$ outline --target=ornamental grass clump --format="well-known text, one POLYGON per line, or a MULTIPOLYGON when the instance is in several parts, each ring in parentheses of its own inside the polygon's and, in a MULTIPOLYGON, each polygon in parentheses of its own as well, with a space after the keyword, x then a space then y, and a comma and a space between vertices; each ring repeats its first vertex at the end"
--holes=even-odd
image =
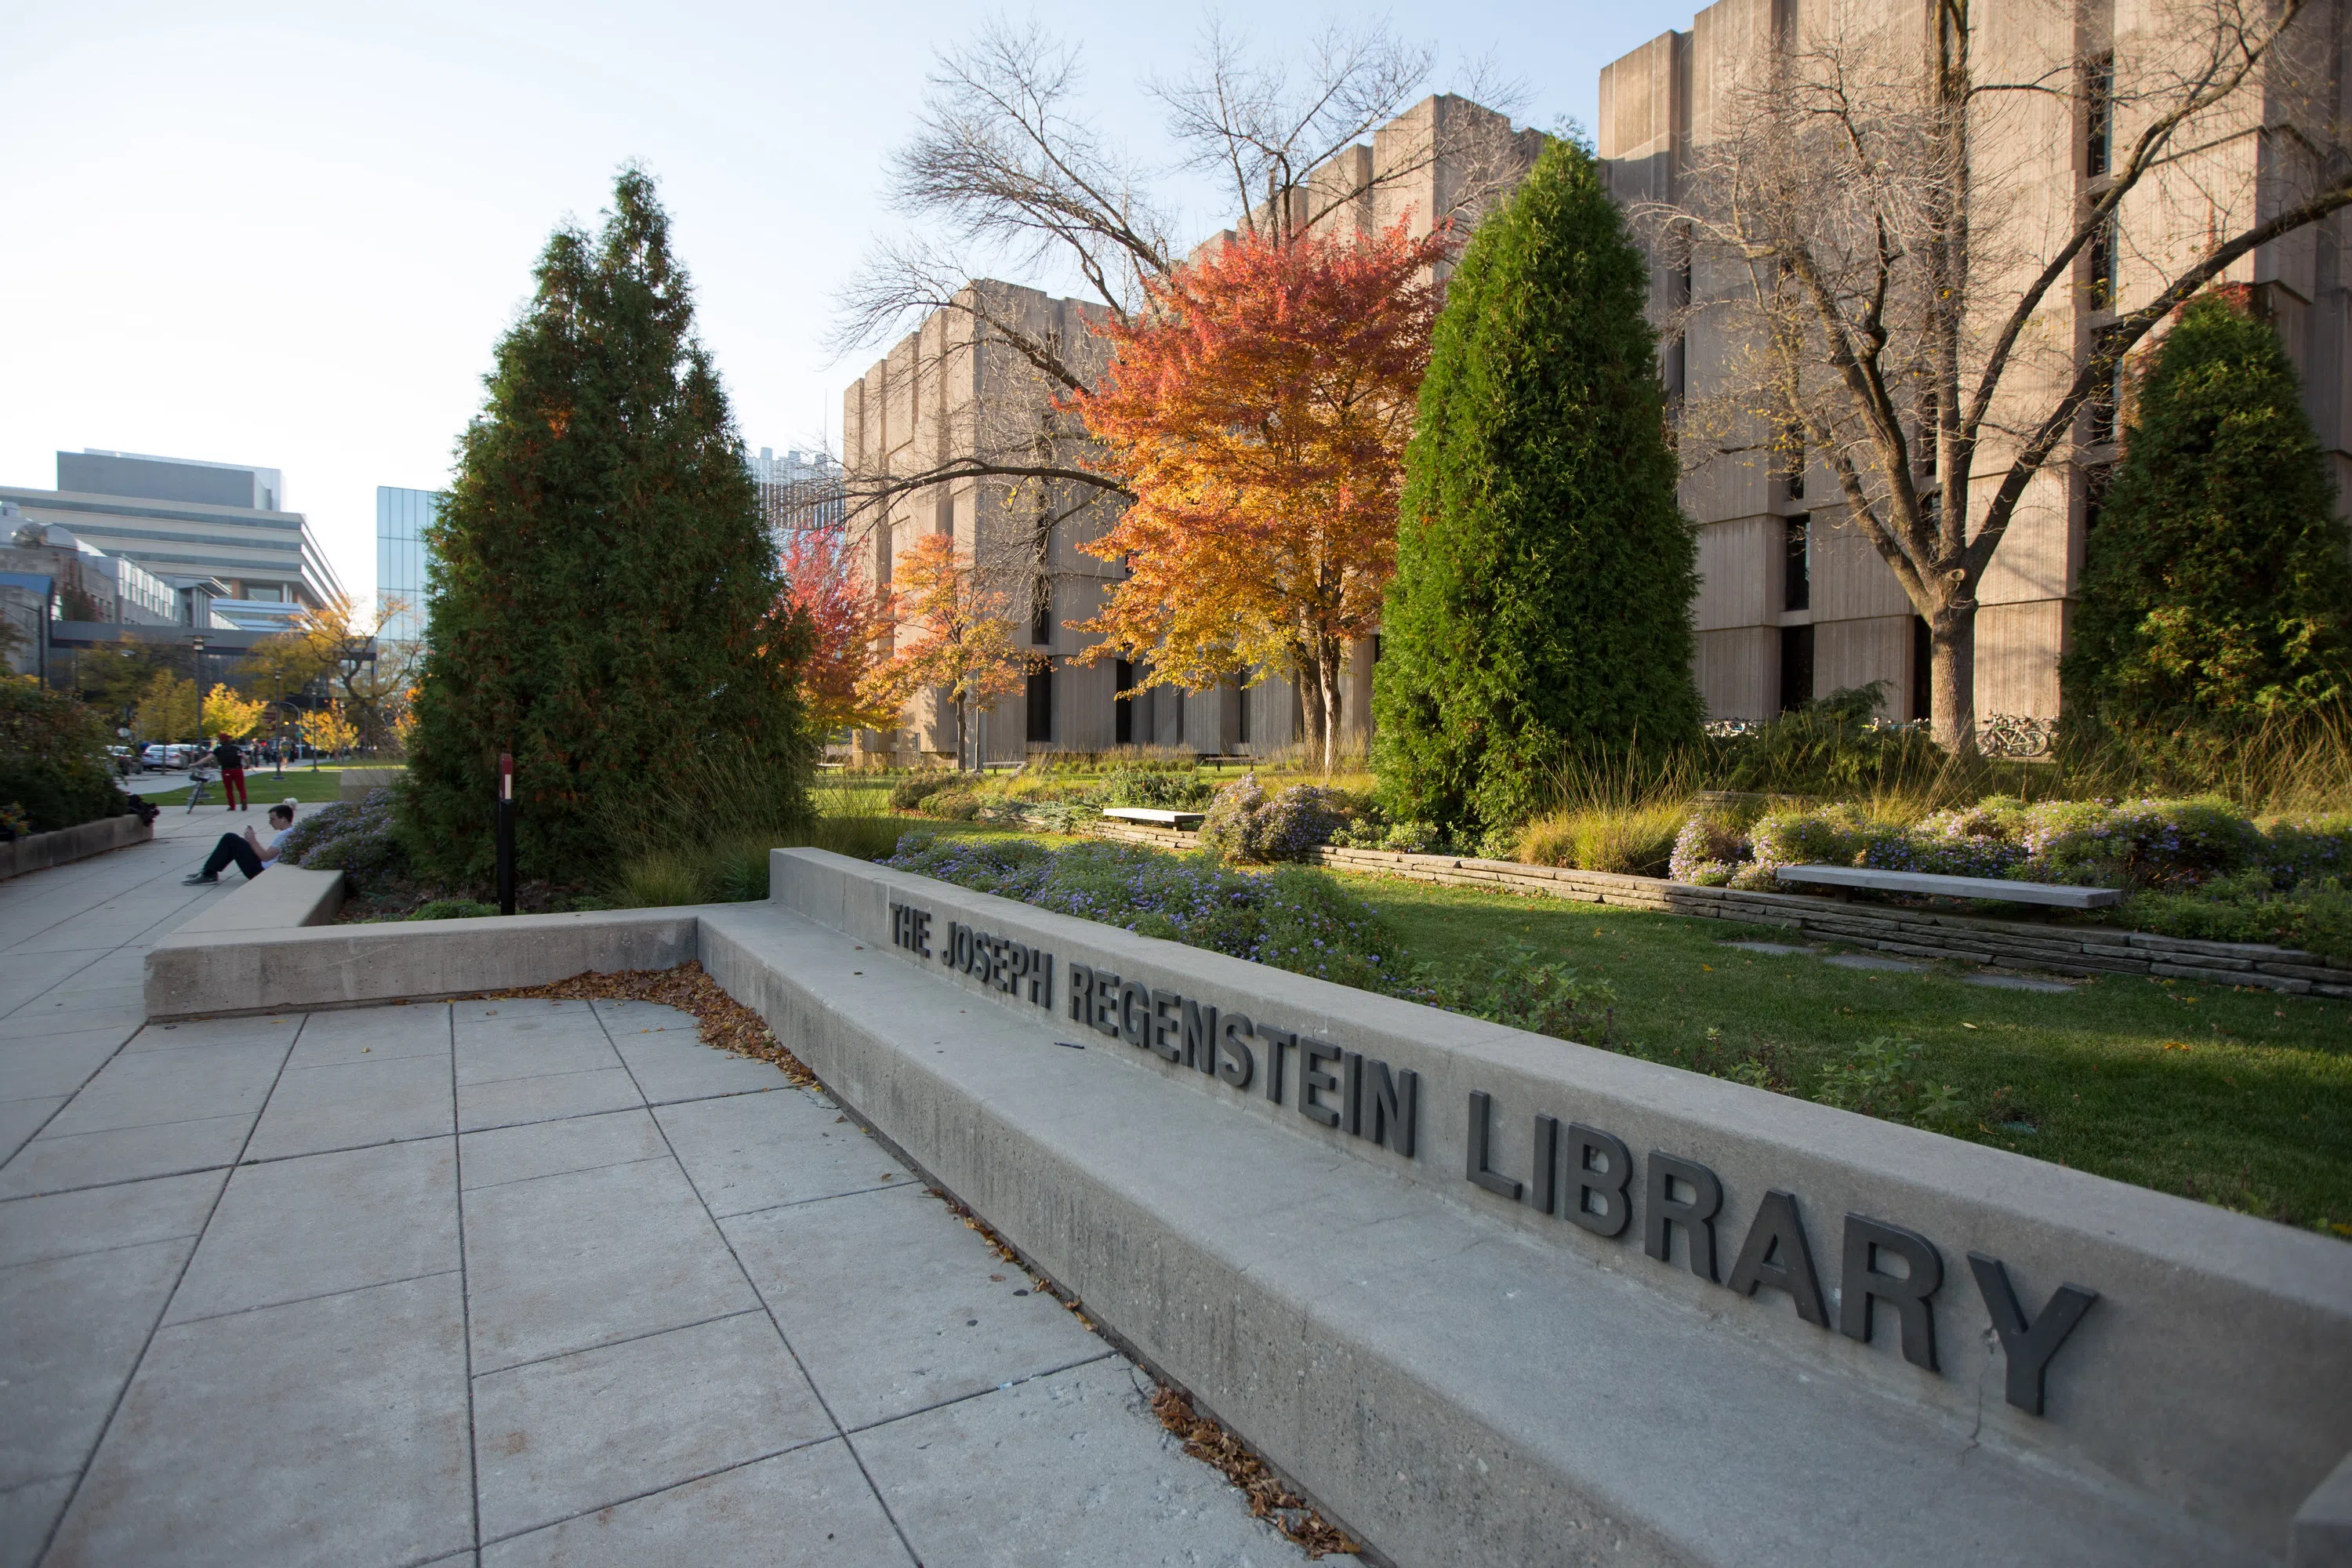
POLYGON ((978 840, 907 834, 887 865, 1034 906, 1365 989, 1392 991, 1397 942, 1379 916, 1323 873, 1293 867, 1255 873, 1233 870, 1204 855, 1172 855, 1118 844, 1090 843, 1057 849, 1029 840, 978 840))

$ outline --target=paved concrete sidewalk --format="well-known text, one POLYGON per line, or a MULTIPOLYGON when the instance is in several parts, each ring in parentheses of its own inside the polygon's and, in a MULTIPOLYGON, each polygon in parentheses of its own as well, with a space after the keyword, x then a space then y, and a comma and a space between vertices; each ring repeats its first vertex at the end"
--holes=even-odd
POLYGON ((140 1027, 138 969, 146 946, 219 892, 177 883, 221 825, 202 812, 155 843, 0 885, 0 1563, 1272 1563, 1301 1557, 1160 1430, 1143 1400, 1149 1381, 963 1226, 822 1095, 790 1089, 773 1068, 703 1047, 684 1015, 636 1003, 512 1002, 418 1005, 140 1027))

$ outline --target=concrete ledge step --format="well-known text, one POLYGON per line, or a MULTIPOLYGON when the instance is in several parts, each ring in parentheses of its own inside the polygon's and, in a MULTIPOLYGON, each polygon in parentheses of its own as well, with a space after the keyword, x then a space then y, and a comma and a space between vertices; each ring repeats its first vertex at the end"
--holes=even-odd
POLYGON ((2001 1446, 1960 1414, 1911 1405, 1826 1360, 1794 1354, 1648 1288, 1639 1253, 1614 1268, 1225 1107, 1146 1066, 1152 1058, 1035 1008, 1006 1007, 912 973, 873 946, 772 907, 733 906, 704 913, 702 962, 732 994, 754 1005, 831 1089, 1086 1303, 1088 1312, 1198 1396, 1391 1561, 1416 1564, 1538 1563, 2209 1563, 2262 1559, 2170 1510, 2001 1446))

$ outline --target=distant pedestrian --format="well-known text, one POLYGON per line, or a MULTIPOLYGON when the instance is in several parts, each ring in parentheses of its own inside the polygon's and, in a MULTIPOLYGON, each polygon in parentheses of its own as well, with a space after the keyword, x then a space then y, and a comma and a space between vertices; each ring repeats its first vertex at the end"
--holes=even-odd
POLYGON ((225 799, 225 809, 248 810, 245 782, 243 752, 229 734, 218 734, 212 754, 220 769, 225 799))
POLYGON ((291 802, 269 808, 268 820, 272 832, 267 840, 257 837, 250 826, 242 835, 224 834, 199 871, 183 879, 188 886, 217 883, 220 871, 233 861, 250 881, 279 856, 282 843, 292 824, 295 809, 291 802))

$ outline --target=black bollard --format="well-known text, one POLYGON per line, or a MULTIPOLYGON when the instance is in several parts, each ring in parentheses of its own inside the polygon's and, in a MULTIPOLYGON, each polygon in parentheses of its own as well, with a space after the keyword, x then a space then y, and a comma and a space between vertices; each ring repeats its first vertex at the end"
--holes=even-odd
POLYGON ((497 889, 500 913, 511 916, 517 911, 514 869, 513 783, 514 763, 510 752, 502 752, 499 761, 499 790, 496 823, 497 889))

